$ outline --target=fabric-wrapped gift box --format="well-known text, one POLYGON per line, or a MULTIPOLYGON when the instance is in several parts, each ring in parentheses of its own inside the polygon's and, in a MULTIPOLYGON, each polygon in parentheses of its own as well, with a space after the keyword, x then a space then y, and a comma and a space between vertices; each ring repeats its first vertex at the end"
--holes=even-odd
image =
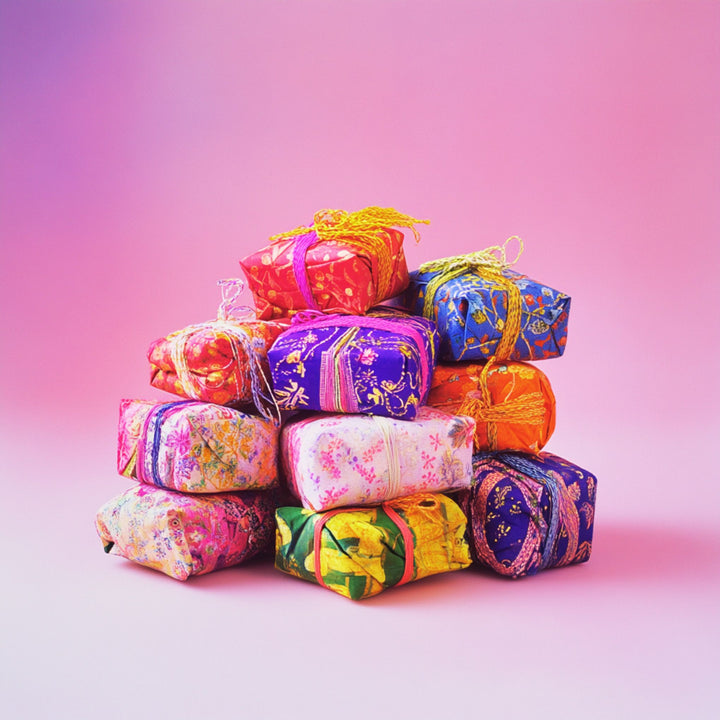
POLYGON ((276 508, 274 493, 265 491, 195 495, 184 494, 139 483, 106 503, 97 513, 96 528, 106 552, 118 555, 134 562, 160 571, 178 580, 185 580, 192 575, 198 575, 241 563, 271 548, 274 535, 274 512, 276 508))
POLYGON ((469 487, 472 480, 472 446, 475 423, 471 418, 451 415, 424 405, 413 422, 368 415, 316 415, 288 422, 281 431, 281 457, 289 488, 305 508, 318 511, 349 505, 368 505, 419 492, 440 492, 469 487))
POLYGON ((519 360, 538 360, 562 355, 566 342, 571 297, 509 269, 504 260, 504 246, 464 256, 459 256, 426 263, 410 275, 410 284, 405 295, 406 306, 413 312, 435 320, 440 337, 440 358, 447 360, 483 360, 491 358, 519 360), (494 260, 490 251, 503 250, 503 260, 494 260))
POLYGON ((436 365, 427 404, 447 412, 473 417, 476 422, 474 451, 509 450, 531 453, 538 453, 548 441, 554 431, 556 414, 555 398, 550 384, 544 373, 531 364, 513 361, 492 364, 487 370, 485 382, 489 398, 484 397, 482 386, 483 365, 463 362, 436 365))
POLYGON ((119 473, 145 483, 189 493, 209 493, 272 488, 278 484, 278 450, 279 428, 271 421, 227 407, 193 401, 183 401, 168 403, 127 399, 120 402, 117 463, 119 473))
POLYGON ((346 508, 319 513, 296 507, 281 507, 276 510, 276 567, 286 573, 321 585, 346 597, 356 600, 373 596, 390 587, 399 585, 431 575, 465 568, 472 562, 465 536, 466 518, 455 502, 440 494, 423 493, 387 502, 379 506, 360 508, 346 508))
POLYGON ((267 350, 281 332, 287 328, 287 324, 254 320, 213 320, 189 326, 153 342, 147 351, 151 369, 151 386, 184 397, 220 404, 255 404, 261 411, 268 403, 263 397, 269 394, 269 370, 267 364, 267 350))
POLYGON ((386 309, 378 309, 365 316, 306 314, 296 317, 292 326, 278 337, 268 354, 275 397, 281 409, 306 409, 333 412, 364 413, 411 420, 416 416, 418 407, 425 401, 435 365, 437 338, 432 321, 386 309))
POLYGON ((300 310, 309 309, 332 313, 362 314, 378 303, 401 293, 408 285, 408 273, 403 248, 403 234, 393 227, 408 227, 417 235, 414 225, 420 221, 388 208, 370 208, 351 213, 335 210, 316 212, 313 224, 273 236, 269 245, 239 261, 255 300, 258 316, 263 319, 290 317, 300 310))
POLYGON ((589 559, 591 552, 597 480, 593 474, 553 454, 542 452, 538 456, 515 453, 477 454, 474 459, 474 482, 471 488, 458 494, 458 500, 468 517, 468 536, 474 560, 500 574, 514 578, 534 574, 543 569, 584 562, 589 559))

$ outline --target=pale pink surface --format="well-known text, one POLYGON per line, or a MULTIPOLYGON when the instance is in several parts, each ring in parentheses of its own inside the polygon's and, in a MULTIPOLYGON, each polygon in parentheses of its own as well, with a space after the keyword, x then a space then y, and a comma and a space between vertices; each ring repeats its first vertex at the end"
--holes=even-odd
POLYGON ((467 2, 47 3, 17 1, 0 4, 0 228, 2 524, 4 556, 0 692, 7 717, 171 716, 318 717, 325 703, 342 703, 344 717, 436 717, 503 711, 510 717, 716 717, 719 632, 718 474, 720 203, 720 5, 714 2, 467 2), (325 207, 357 209, 374 203, 432 219, 420 245, 407 241, 408 264, 485 247, 518 233, 527 247, 516 268, 573 296, 566 356, 542 364, 558 400, 558 428, 547 449, 593 471, 599 480, 595 544, 590 562, 514 583, 469 570, 416 583, 357 605, 261 565, 218 573, 183 584, 103 554, 92 524, 96 509, 130 482, 114 474, 117 402, 124 396, 167 397, 149 387, 145 352, 152 339, 215 315, 218 278, 240 275, 238 259, 325 207), (383 681, 383 709, 343 701, 361 666, 383 681), (401 639, 396 651, 379 656, 370 637, 401 639), (202 669, 177 676, 180 656, 202 669))

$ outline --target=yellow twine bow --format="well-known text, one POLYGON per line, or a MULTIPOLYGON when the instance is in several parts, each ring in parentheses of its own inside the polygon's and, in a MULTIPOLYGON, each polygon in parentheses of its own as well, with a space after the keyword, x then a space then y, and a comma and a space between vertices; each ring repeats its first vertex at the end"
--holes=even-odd
POLYGON ((380 299, 384 299, 391 285, 393 266, 393 259, 390 255, 382 230, 391 227, 405 227, 412 231, 417 243, 421 239, 415 224, 429 224, 430 220, 420 220, 391 208, 371 206, 358 211, 350 212, 334 209, 321 210, 315 213, 312 226, 300 226, 292 230, 277 234, 270 237, 272 243, 306 234, 314 231, 320 241, 341 240, 345 243, 366 251, 370 250, 378 259, 378 293, 380 299))
POLYGON ((491 246, 482 250, 462 255, 452 256, 426 262, 420 266, 419 271, 423 273, 433 271, 453 271, 457 269, 470 270, 480 267, 494 268, 500 271, 514 265, 522 254, 524 247, 522 239, 517 236, 511 236, 501 245, 491 246), (511 261, 507 259, 507 246, 512 240, 516 240, 519 245, 515 258, 511 261))
POLYGON ((491 395, 487 383, 487 376, 490 369, 497 361, 508 359, 520 334, 522 308, 520 291, 514 283, 503 275, 503 271, 516 263, 524 249, 523 241, 517 236, 511 236, 503 244, 489 247, 484 250, 464 255, 454 256, 428 262, 420 266, 420 272, 438 272, 426 285, 423 309, 423 315, 430 319, 435 319, 434 308, 434 300, 439 287, 450 280, 469 272, 488 280, 505 291, 507 299, 507 315, 501 330, 501 336, 492 355, 485 364, 479 378, 479 387, 481 398, 472 403, 467 398, 468 408, 476 415, 481 415, 488 425, 488 440, 491 450, 497 449, 497 429, 496 422, 500 420, 500 415, 493 412, 491 395), (507 256, 507 245, 515 239, 519 245, 514 259, 510 261, 507 256))
POLYGON ((467 272, 473 272, 484 277, 490 274, 502 277, 502 271, 514 265, 522 254, 524 247, 522 239, 517 236, 511 236, 501 245, 491 246, 483 250, 463 255, 452 256, 426 262, 420 266, 419 273, 435 272, 439 273, 428 282, 425 293, 423 312, 424 316, 433 319, 433 308, 435 295, 439 287, 446 282, 467 272), (507 246, 512 240, 516 240, 519 245, 514 260, 508 260, 507 253, 507 246))
POLYGON ((524 423, 530 425, 541 425, 545 418, 545 401, 542 393, 536 391, 523 394, 516 398, 493 405, 489 405, 484 396, 482 381, 478 377, 478 383, 481 395, 469 392, 455 414, 473 417, 476 421, 475 442, 476 450, 482 449, 479 429, 480 423, 486 423, 488 427, 488 443, 492 451, 497 449, 496 423, 524 423))

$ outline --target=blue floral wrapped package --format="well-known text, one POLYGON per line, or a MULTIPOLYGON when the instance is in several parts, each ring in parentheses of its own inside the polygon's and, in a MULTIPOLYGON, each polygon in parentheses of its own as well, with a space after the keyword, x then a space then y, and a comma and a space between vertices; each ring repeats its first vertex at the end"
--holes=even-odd
POLYGON ((364 316, 326 315, 319 313, 301 313, 294 318, 292 326, 278 337, 268 353, 274 391, 279 407, 284 410, 311 410, 332 412, 368 414, 407 420, 415 419, 418 408, 426 400, 436 362, 438 339, 433 321, 393 310, 379 308, 364 316))
POLYGON ((561 356, 566 345, 570 297, 510 269, 505 254, 507 242, 502 246, 495 246, 479 252, 427 262, 410 274, 411 281, 405 296, 407 307, 413 312, 435 321, 440 338, 440 358, 446 360, 537 360, 561 356))
POLYGON ((597 480, 593 474, 551 453, 543 452, 536 455, 510 452, 476 454, 473 459, 473 484, 469 490, 463 490, 457 498, 468 519, 468 538, 474 560, 502 575, 514 578, 536 574, 540 570, 588 561, 591 554, 597 480))

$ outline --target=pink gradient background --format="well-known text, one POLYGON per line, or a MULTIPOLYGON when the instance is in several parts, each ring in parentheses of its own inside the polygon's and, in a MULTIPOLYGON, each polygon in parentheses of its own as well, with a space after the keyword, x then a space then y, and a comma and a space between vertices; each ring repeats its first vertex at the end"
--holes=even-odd
POLYGON ((720 329, 717 307, 720 245, 720 5, 716 2, 392 2, 3 2, 0 6, 0 378, 2 592, 1 597, 0 708, 6 718, 323 717, 331 712, 348 718, 488 716, 616 718, 717 717, 720 630, 719 477, 720 329), (516 268, 573 296, 568 348, 563 358, 542 363, 558 398, 558 425, 548 449, 596 472, 600 485, 591 562, 513 583, 472 570, 422 581, 356 604, 259 563, 182 583, 103 554, 92 524, 97 507, 130 484, 115 472, 117 404, 121 397, 161 397, 149 387, 145 348, 157 336, 215 315, 218 278, 240 275, 237 259, 326 206, 353 209, 383 204, 432 220, 419 245, 407 244, 408 263, 479 249, 518 233, 527 247, 516 268))

